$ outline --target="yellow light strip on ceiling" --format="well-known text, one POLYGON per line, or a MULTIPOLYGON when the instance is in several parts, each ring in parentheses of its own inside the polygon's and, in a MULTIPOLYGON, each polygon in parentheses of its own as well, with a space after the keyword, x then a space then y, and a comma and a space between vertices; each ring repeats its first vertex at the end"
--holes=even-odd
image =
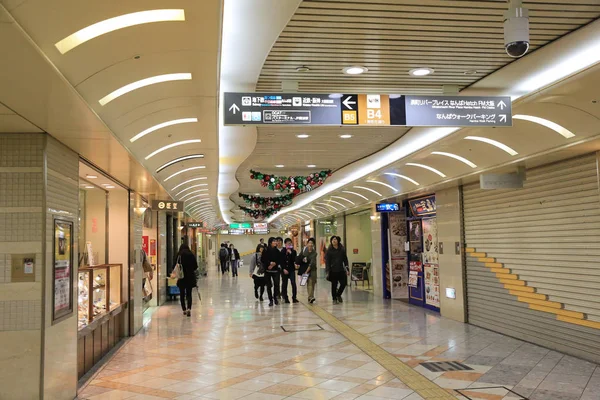
POLYGON ((569 139, 576 136, 572 132, 562 126, 551 121, 543 118, 529 115, 522 115, 516 114, 518 115, 513 115, 513 119, 523 120, 539 124, 548 128, 558 133, 565 138, 569 139))
POLYGON ((387 187, 391 189, 396 192, 398 192, 398 189, 394 188, 393 186, 386 183, 373 180, 368 180, 365 182, 379 184, 387 187))
POLYGON ((207 183, 203 183, 203 184, 194 185, 190 186, 176 194, 176 196, 178 196, 183 193, 189 190, 194 188, 206 186, 208 185, 207 183))
POLYGON ((356 204, 352 201, 343 197, 339 196, 331 196, 331 198, 334 198, 344 200, 350 203, 350 204, 354 205, 356 204))
POLYGON ((427 165, 415 163, 406 163, 407 166, 412 166, 428 170, 444 178, 447 176, 435 168, 434 168, 427 165))
POLYGON ((439 155, 452 158, 457 160, 471 167, 471 168, 475 168, 478 166, 477 165, 463 157, 457 155, 452 153, 434 151, 434 152, 430 153, 434 155, 439 155))
POLYGON ((186 184, 189 183, 200 180, 205 180, 208 178, 206 177, 197 177, 199 178, 195 178, 187 180, 179 184, 172 188, 172 190, 174 190, 181 186, 186 184))
POLYGON ((163 128, 180 124, 198 122, 198 118, 185 118, 181 119, 178 119, 165 122, 158 124, 147 129, 141 132, 130 139, 132 143, 141 138, 155 131, 163 128))
POLYGON ((199 139, 193 139, 191 140, 186 140, 178 142, 173 143, 162 147, 153 152, 147 156, 146 155, 145 160, 147 160, 160 153, 166 150, 183 145, 195 143, 199 143, 202 141, 199 139))
POLYGON ((364 199, 365 200, 369 201, 369 198, 361 194, 355 192, 349 191, 343 191, 343 193, 352 194, 360 197, 364 199))
POLYGON ((159 83, 174 81, 185 80, 192 80, 192 73, 173 73, 146 78, 129 84, 122 87, 110 93, 98 101, 102 107, 103 106, 123 95, 138 89, 151 85, 159 83))
POLYGON ((208 189, 206 187, 205 189, 201 189, 195 190, 186 194, 179 199, 180 201, 185 199, 187 197, 193 194, 199 193, 202 192, 208 191, 208 189))
POLYGON ((397 177, 408 181, 418 186, 420 185, 419 183, 411 178, 400 174, 394 173, 384 173, 384 175, 387 175, 397 177))
POLYGON ((185 13, 183 9, 160 9, 158 10, 152 10, 136 12, 115 17, 90 25, 70 35, 56 43, 55 46, 62 55, 78 46, 90 40, 105 34, 124 28, 148 23, 173 21, 185 21, 185 13))
POLYGON ((371 192, 379 196, 382 196, 382 194, 378 192, 373 189, 361 186, 354 186, 354 188, 359 189, 366 190, 371 192))
POLYGON ((515 150, 504 144, 495 140, 483 137, 472 136, 468 136, 463 139, 468 140, 477 141, 492 145, 504 151, 512 156, 514 156, 518 154, 515 150))

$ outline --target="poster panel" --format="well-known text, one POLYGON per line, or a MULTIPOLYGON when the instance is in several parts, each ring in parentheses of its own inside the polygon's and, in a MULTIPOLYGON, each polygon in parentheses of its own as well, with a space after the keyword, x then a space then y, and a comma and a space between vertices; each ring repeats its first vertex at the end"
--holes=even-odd
POLYGON ((404 210, 400 212, 395 212, 389 213, 390 245, 391 262, 390 269, 390 288, 392 299, 408 299, 408 260, 407 255, 404 249, 404 244, 407 240, 407 228, 404 210))
POLYGON ((440 296, 439 273, 439 269, 438 265, 430 264, 425 264, 424 267, 426 304, 436 307, 440 308, 440 296))
POLYGON ((72 272, 73 262, 73 222, 56 219, 54 220, 53 255, 53 322, 63 319, 71 315, 73 311, 73 276, 72 272))
POLYGON ((422 220, 423 240, 423 262, 431 264, 439 264, 438 234, 437 221, 435 217, 433 218, 425 218, 422 220))

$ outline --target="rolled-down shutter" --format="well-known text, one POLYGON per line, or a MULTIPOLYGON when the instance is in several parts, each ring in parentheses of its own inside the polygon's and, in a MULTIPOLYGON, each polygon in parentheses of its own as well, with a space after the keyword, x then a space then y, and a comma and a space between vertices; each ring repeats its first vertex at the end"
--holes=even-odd
POLYGON ((463 209, 466 252, 468 322, 472 324, 594 361, 600 362, 600 203, 596 156, 591 155, 529 170, 524 188, 516 190, 481 190, 478 184, 463 187, 463 209))

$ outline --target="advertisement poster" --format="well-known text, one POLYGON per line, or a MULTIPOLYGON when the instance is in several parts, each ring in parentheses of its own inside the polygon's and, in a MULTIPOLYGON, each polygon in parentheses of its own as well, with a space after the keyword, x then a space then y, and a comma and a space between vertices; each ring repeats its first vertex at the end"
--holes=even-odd
POLYGON ((409 226, 410 252, 414 254, 422 253, 423 249, 422 234, 421 220, 416 220, 414 221, 410 221, 409 226))
MULTIPOLYGON (((151 256, 155 256, 157 255, 156 251, 156 241, 155 239, 151 239, 150 242, 150 254, 151 256)), ((201 235, 197 236, 200 238, 201 238, 201 235)))
POLYGON ((440 296, 439 273, 439 268, 437 265, 429 264, 425 264, 424 267, 425 284, 425 288, 426 304, 436 307, 440 308, 440 296))
POLYGON ((423 270, 422 263, 418 261, 411 261, 410 264, 410 271, 413 272, 422 272, 423 270))
POLYGON ((434 194, 423 198, 411 200, 409 202, 411 210, 412 215, 416 217, 426 216, 428 215, 432 215, 436 213, 436 200, 434 194))
POLYGON ((422 220, 423 242, 423 262, 426 264, 439 264, 438 234, 437 223, 436 218, 425 218, 422 220))
POLYGON ((146 254, 147 256, 149 253, 149 236, 142 236, 142 249, 146 254))
POLYGON ((57 220, 54 221, 54 246, 53 253, 54 269, 53 273, 54 277, 54 290, 53 321, 71 314, 73 310, 72 276, 73 238, 72 236, 73 226, 72 222, 57 220))
POLYGON ((408 260, 406 252, 404 250, 404 244, 407 240, 407 233, 406 218, 403 212, 391 212, 389 216, 390 242, 390 256, 391 260, 390 271, 390 289, 392 299, 408 299, 408 260))
POLYGON ((409 280, 408 285, 411 287, 418 287, 418 272, 416 271, 411 270, 409 276, 409 280))

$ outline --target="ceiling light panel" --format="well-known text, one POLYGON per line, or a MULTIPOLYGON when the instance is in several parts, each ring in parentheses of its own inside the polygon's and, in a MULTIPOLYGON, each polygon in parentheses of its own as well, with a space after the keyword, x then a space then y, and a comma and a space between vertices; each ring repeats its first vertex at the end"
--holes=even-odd
POLYGON ((165 122, 158 124, 147 129, 141 132, 130 139, 132 143, 141 138, 155 131, 167 127, 187 123, 193 123, 198 122, 198 118, 184 118, 182 119, 178 119, 165 122))
POLYGON ((572 132, 562 126, 551 121, 543 118, 529 115, 522 115, 516 114, 518 115, 513 115, 513 119, 523 120, 539 124, 548 128, 558 133, 565 138, 569 139, 576 136, 572 132))
POLYGON ((365 182, 377 184, 384 186, 385 186, 396 192, 398 192, 398 189, 394 188, 393 186, 386 183, 373 180, 368 180, 365 182))
POLYGON ((331 198, 334 198, 343 200, 350 203, 350 204, 354 205, 356 204, 352 201, 346 198, 339 196, 331 196, 331 198))
POLYGON ((336 211, 338 211, 338 209, 332 205, 327 203, 317 203, 318 205, 327 206, 325 207, 330 207, 336 211))
POLYGON ((169 180, 174 177, 187 172, 195 170, 204 169, 205 169, 205 166, 195 166, 197 167, 192 167, 181 170, 171 175, 164 180, 165 182, 169 180))
POLYGON ((199 143, 202 141, 199 139, 193 139, 191 140, 187 140, 173 143, 162 147, 145 157, 146 161, 147 160, 164 151, 172 148, 188 144, 199 143))
POLYGON ((94 24, 80 30, 70 35, 56 43, 55 46, 62 55, 78 46, 88 41, 105 34, 121 29, 129 27, 148 23, 174 21, 185 21, 185 13, 183 9, 160 9, 154 10, 142 11, 123 15, 108 19, 94 24))
POLYGON ((373 189, 367 187, 359 186, 354 186, 354 188, 359 189, 366 190, 371 192, 379 196, 382 196, 382 194, 378 192, 373 189))
POLYGON ((166 163, 160 167, 156 170, 156 174, 160 172, 166 168, 177 163, 189 160, 196 159, 200 159, 204 158, 204 154, 193 154, 195 155, 190 155, 177 158, 166 163))
POLYGON ((355 192, 349 191, 343 191, 343 193, 345 193, 355 195, 364 199, 365 200, 370 201, 368 200, 370 199, 365 196, 361 194, 355 192))
POLYGON ((467 136, 464 140, 469 140, 482 142, 496 147, 504 151, 509 154, 509 155, 514 156, 518 154, 515 150, 504 144, 498 141, 491 139, 483 137, 471 136, 467 136))
MULTIPOLYGON (((206 198, 205 199, 201 199, 192 201, 193 202, 187 203, 186 202, 185 207, 190 207, 195 204, 203 202, 210 201, 210 199, 206 198)), ((190 200, 189 198, 188 201, 190 200)))
POLYGON ((192 79, 192 73, 174 73, 172 74, 166 74, 147 78, 128 84, 110 93, 101 99, 99 101, 100 105, 104 106, 119 97, 135 90, 154 84, 173 81, 188 80, 192 79))
POLYGON ((203 187, 209 185, 206 183, 202 184, 199 184, 190 186, 176 194, 176 196, 178 196, 185 192, 194 188, 203 187))
POLYGON ((179 184, 172 188, 172 190, 174 190, 184 185, 189 183, 194 182, 201 180, 205 180, 208 178, 206 177, 199 177, 197 178, 193 178, 185 181, 179 184))
POLYGON ((428 170, 444 178, 446 177, 446 175, 440 171, 434 168, 427 165, 415 163, 406 163, 407 166, 412 166, 428 170))
POLYGON ((439 152, 435 151, 430 154, 443 156, 455 159, 471 167, 472 168, 477 168, 477 165, 467 159, 452 153, 443 152, 439 152))
POLYGON ((420 185, 418 182, 411 178, 404 175, 399 174, 395 173, 384 173, 384 175, 392 176, 400 178, 408 181, 418 186, 420 185))
POLYGON ((338 205, 343 208, 347 206, 346 205, 334 200, 329 199, 328 202, 337 204, 338 205))
POLYGON ((191 195, 194 194, 202 192, 208 191, 207 187, 206 189, 201 189, 195 190, 186 194, 179 199, 182 200, 191 195))

